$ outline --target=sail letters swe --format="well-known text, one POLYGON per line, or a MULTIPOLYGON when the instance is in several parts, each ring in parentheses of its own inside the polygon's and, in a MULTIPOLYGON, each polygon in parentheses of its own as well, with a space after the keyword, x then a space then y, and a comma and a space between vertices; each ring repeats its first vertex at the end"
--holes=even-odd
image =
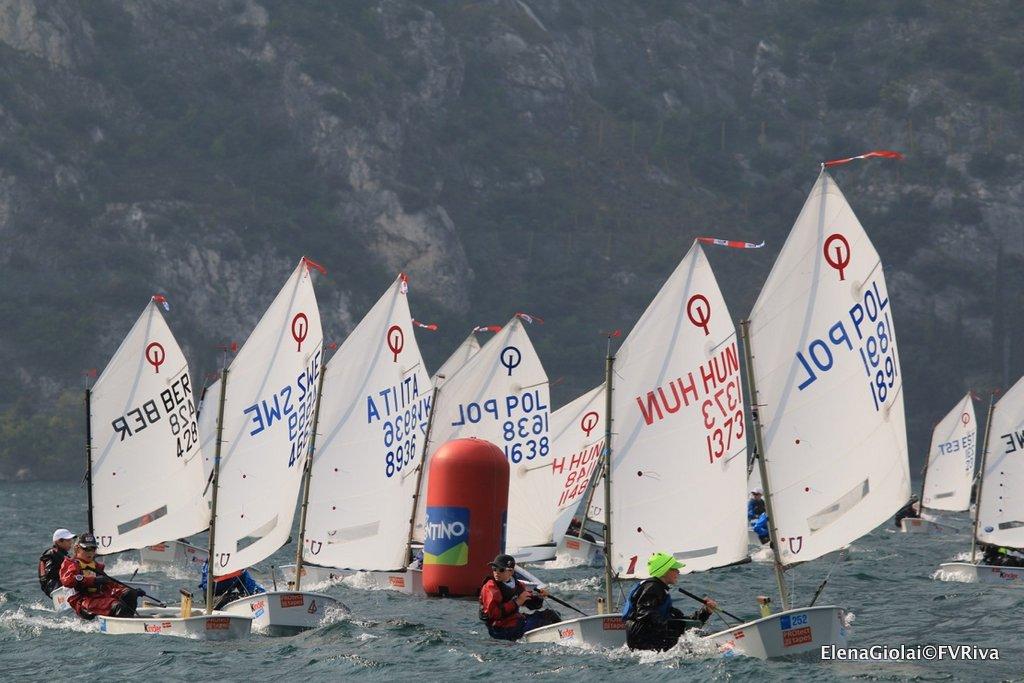
POLYGON ((268 398, 259 400, 243 410, 243 414, 247 415, 251 422, 250 437, 255 437, 273 428, 282 429, 286 425, 290 447, 288 466, 291 467, 305 455, 312 426, 312 417, 316 401, 316 390, 321 368, 321 358, 322 350, 318 348, 309 360, 305 369, 300 372, 291 383, 279 389, 268 398))
POLYGON ((795 354, 803 372, 798 388, 802 392, 835 367, 840 353, 856 352, 862 362, 874 407, 877 412, 897 393, 897 380, 899 373, 897 348, 892 326, 887 293, 877 279, 864 286, 862 300, 854 304, 846 314, 829 327, 822 337, 812 339, 805 348, 795 354))

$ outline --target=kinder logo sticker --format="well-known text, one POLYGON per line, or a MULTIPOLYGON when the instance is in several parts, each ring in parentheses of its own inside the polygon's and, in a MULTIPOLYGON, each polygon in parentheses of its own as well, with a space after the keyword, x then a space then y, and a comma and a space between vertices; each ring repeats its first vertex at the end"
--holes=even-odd
POLYGON ((573 638, 575 635, 574 629, 570 628, 563 629, 558 629, 560 639, 566 639, 573 638))
POLYGON ((145 632, 150 633, 157 633, 161 632, 162 628, 160 624, 152 624, 146 623, 148 624, 144 624, 144 628, 145 632))
POLYGON ((468 563, 469 551, 469 509, 462 507, 438 507, 427 507, 424 543, 424 565, 464 566, 468 563))
POLYGON ((250 603, 251 611, 256 612, 262 610, 264 607, 264 600, 258 600, 250 603))
POLYGON ((280 597, 281 608, 287 608, 296 607, 304 605, 304 598, 302 594, 287 594, 280 597))
POLYGON ((789 647, 809 643, 813 640, 811 627, 802 627, 783 632, 783 647, 789 647))

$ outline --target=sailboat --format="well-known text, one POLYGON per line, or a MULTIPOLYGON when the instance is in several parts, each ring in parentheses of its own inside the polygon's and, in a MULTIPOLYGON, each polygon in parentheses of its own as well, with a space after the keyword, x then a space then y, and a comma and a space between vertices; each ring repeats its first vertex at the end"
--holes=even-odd
POLYGON ((1017 494, 1024 486, 1024 458, 1019 457, 1024 447, 1024 378, 1020 378, 999 401, 990 404, 983 443, 977 503, 974 516, 971 556, 970 562, 941 563, 936 577, 945 580, 1001 584, 1019 586, 1024 585, 1024 567, 1010 567, 986 564, 978 561, 979 544, 989 544, 1017 549, 1024 548, 1024 498, 1017 494))
POLYGON ((922 517, 901 519, 901 531, 908 533, 941 533, 955 530, 954 528, 923 517, 924 509, 960 512, 968 510, 973 486, 977 444, 977 427, 972 394, 968 392, 963 398, 934 428, 928 457, 924 470, 920 497, 922 517))
POLYGON ((409 568, 411 521, 418 483, 416 474, 428 436, 428 427, 436 392, 420 355, 408 302, 408 279, 404 274, 397 277, 336 352, 325 371, 317 444, 312 461, 302 554, 295 565, 282 568, 287 579, 317 583, 364 571, 362 585, 422 594, 421 571, 409 568))
MULTIPOLYGON (((194 401, 193 386, 185 356, 165 321, 158 305, 166 300, 159 295, 152 298, 92 388, 86 393, 87 415, 89 526, 104 555, 144 547, 159 541, 198 533, 208 527, 211 520, 202 495, 204 476, 194 401)), ((211 640, 233 639, 249 635, 252 619, 220 613, 184 617, 178 609, 142 606, 136 618, 98 617, 101 633, 155 633, 211 640)))
MULTIPOLYGON (((606 502, 605 605, 611 607, 613 580, 643 578, 647 558, 656 551, 666 550, 685 563, 684 572, 702 571, 747 561, 746 522, 742 511, 747 480, 747 453, 742 380, 735 328, 703 249, 695 243, 644 313, 615 356, 609 352, 606 363, 606 414, 603 482, 606 502)), ((806 611, 795 614, 782 614, 741 625, 728 633, 711 635, 714 643, 733 641, 732 650, 763 657, 784 619, 801 629, 815 629, 808 643, 792 643, 792 654, 816 647, 840 624, 831 609, 826 616, 806 611)), ((565 621, 526 633, 526 641, 619 647, 626 643, 625 628, 620 615, 600 614, 565 621)))
MULTIPOLYGON (((288 541, 309 448, 322 363, 323 341, 320 316, 313 287, 311 269, 320 267, 304 257, 219 379, 206 398, 209 405, 217 410, 203 410, 200 423, 204 451, 212 466, 209 489, 212 517, 209 538, 210 575, 228 578, 269 557, 288 541)), ((319 625, 328 609, 338 605, 338 600, 321 593, 276 590, 241 598, 223 606, 224 612, 252 617, 254 630, 272 635, 287 635, 319 625)), ((213 609, 213 578, 207 582, 206 609, 213 609)))
MULTIPOLYGON (((551 461, 550 419, 548 378, 524 326, 524 321, 534 319, 524 314, 517 314, 471 358, 440 386, 435 403, 427 449, 430 454, 449 440, 474 436, 489 441, 503 450, 510 465, 510 475, 506 548, 520 563, 553 559, 556 553, 553 536, 554 508, 535 491, 551 476, 551 471, 539 466, 551 461)), ((421 466, 417 475, 421 477, 413 540, 422 542, 426 519, 425 495, 428 477, 426 468, 421 466)))
POLYGON ((605 402, 604 383, 553 412, 551 416, 551 434, 554 456, 551 462, 545 465, 552 471, 549 487, 557 516, 554 522, 554 537, 557 543, 556 560, 588 565, 603 562, 604 542, 590 532, 588 521, 601 519, 602 502, 598 482, 599 465, 604 447, 604 418, 605 402))

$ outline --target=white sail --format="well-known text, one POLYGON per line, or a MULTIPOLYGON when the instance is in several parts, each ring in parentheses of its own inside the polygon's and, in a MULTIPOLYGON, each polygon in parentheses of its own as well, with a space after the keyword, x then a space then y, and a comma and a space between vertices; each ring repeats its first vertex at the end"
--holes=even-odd
POLYGON ((431 378, 432 383, 437 384, 439 379, 445 379, 450 377, 468 362, 481 348, 475 332, 470 334, 439 368, 431 378))
POLYGON ((407 544, 417 478, 409 475, 420 463, 432 398, 432 387, 417 345, 403 277, 399 277, 360 322, 327 365, 320 411, 319 431, 311 476, 304 560, 317 565, 362 570, 397 570, 407 563, 407 544))
POLYGON ((191 379, 186 359, 156 304, 151 301, 109 362, 91 392, 92 466, 91 470, 94 531, 103 554, 118 552, 196 533, 208 527, 209 514, 202 500, 203 472, 191 379))
POLYGON ((550 499, 554 542, 558 542, 565 534, 573 515, 585 497, 593 478, 598 471, 605 442, 605 395, 603 383, 552 413, 550 419, 550 434, 553 455, 551 461, 537 466, 545 468, 551 475, 538 481, 538 487, 544 486, 545 495, 550 499))
POLYGON ((845 546, 887 520, 910 496, 910 486, 901 374, 892 309, 879 256, 833 179, 822 171, 770 273, 750 316, 750 341, 758 395, 752 398, 762 421, 769 491, 784 565, 810 560, 845 546))
POLYGON ((933 431, 923 491, 923 505, 934 510, 963 511, 969 508, 974 474, 977 445, 977 426, 972 396, 969 392, 936 426, 933 431))
MULTIPOLYGON (((243 569, 269 556, 287 541, 290 533, 311 429, 322 356, 322 334, 320 317, 306 260, 301 261, 229 366, 225 402, 214 551, 211 561, 216 576, 243 569)), ((203 425, 209 413, 217 416, 220 391, 208 392, 203 412, 203 425)), ((204 435, 212 457, 215 438, 204 435)))
POLYGON ((981 498, 978 508, 977 539, 981 542, 1016 548, 1024 548, 1024 378, 1022 378, 994 405, 984 466, 981 498))
MULTIPOLYGON (((503 450, 510 464, 510 475, 506 548, 515 549, 552 542, 552 512, 549 508, 549 498, 538 495, 534 484, 550 477, 550 469, 533 467, 551 459, 552 455, 549 433, 549 392, 547 376, 521 321, 516 316, 497 333, 458 371, 444 382, 438 395, 429 448, 431 454, 448 440, 470 437, 485 439, 503 450)), ((416 536, 421 541, 425 519, 425 505, 418 506, 416 536)), ((424 501, 428 477, 424 475, 420 500, 424 501)))
POLYGON ((613 407, 611 531, 613 568, 620 577, 646 576, 646 559, 656 551, 671 552, 686 564, 685 571, 698 571, 739 561, 747 557, 747 532, 744 511, 746 482, 746 426, 736 330, 708 261, 699 244, 695 243, 648 307, 619 350, 614 364, 613 407))

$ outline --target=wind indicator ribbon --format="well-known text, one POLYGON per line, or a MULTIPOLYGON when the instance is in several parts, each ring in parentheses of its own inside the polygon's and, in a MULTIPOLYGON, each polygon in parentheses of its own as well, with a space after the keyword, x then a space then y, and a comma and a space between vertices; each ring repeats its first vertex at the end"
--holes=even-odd
POLYGON ((472 333, 482 332, 486 332, 497 333, 501 331, 502 327, 501 325, 480 325, 482 326, 477 326, 472 329, 472 333))
POLYGON ((764 240, 758 244, 747 242, 731 240, 727 240, 710 237, 697 237, 696 240, 703 244, 723 246, 736 249, 757 249, 765 246, 764 240))
POLYGON ((165 311, 170 311, 170 306, 165 296, 158 294, 152 295, 152 301, 159 304, 163 307, 165 311))
POLYGON ((423 323, 412 318, 412 324, 417 327, 425 329, 431 331, 437 331, 439 326, 435 323, 423 323))
POLYGON ((320 264, 312 260, 307 257, 303 256, 301 261, 309 268, 318 270, 322 275, 326 276, 327 272, 325 268, 320 264))
POLYGON ((904 155, 900 152, 888 150, 875 150, 860 155, 844 158, 827 161, 823 162, 822 167, 825 168, 846 164, 856 160, 875 158, 885 158, 901 160, 904 159, 904 155))
POLYGON ((540 324, 544 324, 544 320, 537 316, 532 316, 528 314, 521 312, 517 312, 514 316, 530 324, 536 323, 540 324))
POLYGON ((403 295, 408 293, 408 285, 409 279, 407 275, 403 272, 399 273, 399 278, 401 281, 400 291, 403 295))

